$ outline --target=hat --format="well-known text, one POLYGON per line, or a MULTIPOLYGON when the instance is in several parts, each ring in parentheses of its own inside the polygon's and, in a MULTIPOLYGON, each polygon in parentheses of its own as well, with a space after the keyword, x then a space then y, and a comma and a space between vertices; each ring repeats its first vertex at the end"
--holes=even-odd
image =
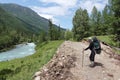
POLYGON ((89 37, 88 40, 91 41, 92 41, 92 37, 89 37))
POLYGON ((88 40, 92 40, 92 37, 89 37, 88 40))

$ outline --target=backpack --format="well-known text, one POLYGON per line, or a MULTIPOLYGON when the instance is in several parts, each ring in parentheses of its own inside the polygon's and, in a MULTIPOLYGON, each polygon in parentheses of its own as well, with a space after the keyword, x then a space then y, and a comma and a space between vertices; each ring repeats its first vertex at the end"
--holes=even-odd
POLYGON ((93 38, 93 41, 95 53, 100 54, 101 52, 101 47, 100 42, 96 39, 94 40, 93 38))
POLYGON ((95 41, 97 42, 93 42, 94 46, 95 51, 96 49, 100 49, 100 45, 99 41, 95 41))

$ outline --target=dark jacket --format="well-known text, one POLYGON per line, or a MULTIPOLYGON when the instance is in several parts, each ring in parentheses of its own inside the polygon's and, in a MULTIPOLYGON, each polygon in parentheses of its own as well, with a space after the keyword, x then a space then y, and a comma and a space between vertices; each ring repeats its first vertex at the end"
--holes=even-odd
POLYGON ((89 50, 87 49, 93 50, 94 48, 94 43, 92 41, 87 48, 84 50, 89 50))

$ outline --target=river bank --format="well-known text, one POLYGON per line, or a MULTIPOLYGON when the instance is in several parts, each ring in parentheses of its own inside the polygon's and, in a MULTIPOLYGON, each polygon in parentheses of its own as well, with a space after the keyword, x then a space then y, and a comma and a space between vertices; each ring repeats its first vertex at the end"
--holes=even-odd
POLYGON ((17 46, 15 45, 23 44, 27 44, 29 42, 21 42, 23 43, 19 43, 11 45, 8 47, 6 47, 2 49, 0 49, 0 53, 3 52, 5 52, 15 48, 17 46))

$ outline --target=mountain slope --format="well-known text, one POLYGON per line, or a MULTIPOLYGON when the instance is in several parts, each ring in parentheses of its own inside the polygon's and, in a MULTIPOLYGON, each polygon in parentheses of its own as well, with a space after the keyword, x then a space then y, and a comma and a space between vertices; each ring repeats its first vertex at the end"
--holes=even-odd
POLYGON ((29 8, 25 7, 15 4, 0 4, 1 7, 6 11, 12 14, 18 18, 22 20, 27 23, 29 23, 29 24, 38 28, 46 31, 47 29, 48 31, 48 24, 49 24, 47 19, 44 18, 39 16, 39 15, 29 8))
POLYGON ((6 28, 4 27, 9 27, 10 29, 14 29, 27 33, 31 32, 29 33, 37 33, 37 31, 35 31, 39 28, 35 29, 32 25, 28 24, 27 24, 18 18, 17 18, 10 14, 5 11, 0 7, 0 22, 1 20, 0 27, 4 26, 2 27, 6 28))

